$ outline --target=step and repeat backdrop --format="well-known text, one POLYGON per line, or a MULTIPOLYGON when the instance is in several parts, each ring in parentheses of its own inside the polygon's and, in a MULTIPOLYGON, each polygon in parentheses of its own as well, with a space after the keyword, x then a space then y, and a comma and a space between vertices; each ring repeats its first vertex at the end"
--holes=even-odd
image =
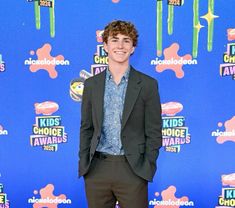
POLYGON ((175 208, 184 207, 207 208, 228 208, 235 207, 235 164, 234 160, 235 138, 235 93, 235 31, 234 0, 98 0, 73 0, 69 1, 51 0, 19 0, 17 1, 1 1, 0 26, 0 208, 87 208, 83 179, 78 177, 78 160, 80 112, 84 80, 99 73, 107 68, 108 60, 102 44, 102 34, 104 26, 112 20, 120 19, 134 22, 139 32, 139 42, 135 53, 131 58, 131 63, 134 67, 158 80, 162 106, 163 130, 163 142, 158 162, 158 169, 153 182, 149 184, 149 208, 175 208))

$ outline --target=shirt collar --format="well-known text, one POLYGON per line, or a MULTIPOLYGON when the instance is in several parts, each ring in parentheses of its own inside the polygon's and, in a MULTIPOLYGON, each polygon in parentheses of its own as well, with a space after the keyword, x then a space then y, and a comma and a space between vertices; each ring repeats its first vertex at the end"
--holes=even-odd
MULTIPOLYGON (((128 67, 124 74, 122 78, 122 80, 125 79, 123 80, 128 81, 129 77, 130 70, 130 66, 128 66, 128 67)), ((106 79, 108 80, 112 79, 112 75, 109 69, 109 67, 106 71, 106 79)))

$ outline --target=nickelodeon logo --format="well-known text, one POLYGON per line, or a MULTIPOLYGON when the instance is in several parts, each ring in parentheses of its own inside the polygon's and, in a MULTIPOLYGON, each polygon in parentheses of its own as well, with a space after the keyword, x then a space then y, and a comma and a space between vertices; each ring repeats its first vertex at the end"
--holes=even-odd
POLYGON ((3 128, 4 127, 0 125, 0 136, 3 135, 8 135, 8 131, 3 128))
MULTIPOLYGON (((65 60, 63 55, 58 55, 55 57, 54 58, 51 54, 52 47, 49 43, 45 43, 41 48, 39 48, 36 50, 37 60, 30 58, 29 59, 24 61, 25 66, 26 65, 29 65, 29 68, 31 72, 36 72, 40 70, 44 70, 48 72, 49 76, 54 79, 55 78, 58 76, 58 73, 56 69, 56 66, 59 66, 70 65, 70 64, 69 60, 65 60)), ((30 55, 35 55, 35 51, 31 50, 30 53, 30 55)))
POLYGON ((36 195, 38 195, 40 193, 41 198, 38 198, 34 196, 33 197, 28 199, 28 203, 31 204, 32 204, 38 207, 43 207, 54 208, 61 204, 72 204, 72 200, 68 198, 67 197, 65 194, 61 194, 57 196, 56 197, 53 193, 54 189, 55 189, 53 184, 49 184, 44 187, 40 189, 40 191, 35 190, 34 193, 36 195))

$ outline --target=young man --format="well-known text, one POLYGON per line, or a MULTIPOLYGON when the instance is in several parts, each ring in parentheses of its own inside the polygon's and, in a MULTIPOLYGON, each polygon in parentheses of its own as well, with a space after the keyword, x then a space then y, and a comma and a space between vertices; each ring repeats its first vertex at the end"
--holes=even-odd
POLYGON ((85 182, 86 194, 89 208, 114 208, 117 200, 122 208, 148 208, 148 181, 152 181, 154 175, 156 170, 156 160, 158 156, 162 141, 162 129, 161 108, 157 82, 156 80, 142 73, 135 70, 129 63, 129 58, 134 51, 137 44, 138 35, 137 31, 132 23, 118 20, 112 22, 106 26, 103 35, 104 48, 108 55, 108 70, 104 71, 97 75, 86 80, 84 87, 81 115, 79 163, 79 175, 84 176, 85 182))

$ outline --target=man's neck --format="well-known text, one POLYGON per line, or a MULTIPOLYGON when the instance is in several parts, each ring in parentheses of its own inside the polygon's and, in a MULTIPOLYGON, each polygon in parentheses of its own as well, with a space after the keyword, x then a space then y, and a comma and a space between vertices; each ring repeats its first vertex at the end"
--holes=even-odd
POLYGON ((113 79, 117 85, 118 84, 119 84, 121 80, 121 79, 127 70, 128 70, 129 66, 129 62, 128 64, 122 65, 114 65, 110 64, 109 66, 109 70, 112 75, 113 79))

